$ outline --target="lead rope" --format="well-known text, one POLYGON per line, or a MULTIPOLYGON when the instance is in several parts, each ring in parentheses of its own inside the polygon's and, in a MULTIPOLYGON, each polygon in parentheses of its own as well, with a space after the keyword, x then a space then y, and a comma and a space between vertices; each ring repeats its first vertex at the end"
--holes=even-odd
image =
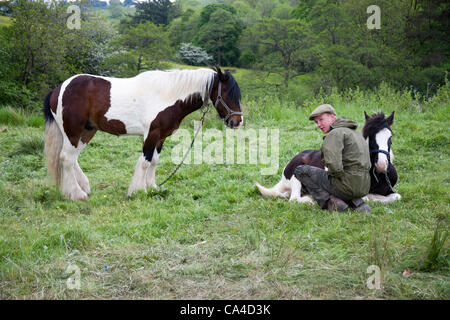
POLYGON ((192 141, 188 150, 185 154, 182 160, 167 178, 161 183, 156 186, 160 187, 168 181, 177 171, 181 166, 192 148, 195 140, 199 132, 203 126, 206 114, 209 112, 209 105, 203 105, 201 110, 202 112, 201 124, 197 130, 192 141))
POLYGON ((387 173, 387 169, 384 174, 385 174, 386 182, 387 180, 388 185, 393 193, 397 193, 392 186, 389 178, 387 173))
MULTIPOLYGON (((397 193, 395 189, 392 186, 386 170, 384 173, 386 181, 390 189, 393 193, 397 193)), ((372 173, 377 183, 379 183, 379 181, 375 172, 375 167, 373 167, 372 173)))

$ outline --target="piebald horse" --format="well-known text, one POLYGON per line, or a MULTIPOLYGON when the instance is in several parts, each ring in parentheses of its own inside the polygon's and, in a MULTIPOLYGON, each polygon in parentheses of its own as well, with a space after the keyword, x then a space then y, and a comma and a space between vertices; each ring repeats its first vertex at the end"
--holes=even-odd
MULTIPOLYGON (((393 164, 394 155, 391 146, 392 131, 390 127, 393 123, 394 117, 394 111, 387 119, 383 113, 374 114, 370 117, 364 112, 366 121, 362 131, 363 136, 366 140, 370 151, 371 167, 370 171, 371 183, 369 194, 362 199, 367 200, 386 203, 402 199, 400 194, 394 191, 393 187, 396 183, 398 178, 397 173, 393 164)), ((285 167, 280 181, 272 188, 266 188, 257 183, 255 183, 261 194, 265 196, 271 196, 287 198, 291 201, 295 201, 302 203, 314 204, 313 198, 307 194, 307 190, 303 188, 301 182, 295 177, 294 172, 297 166, 302 165, 309 165, 318 167, 327 170, 322 163, 320 150, 305 150, 294 157, 285 167)))
POLYGON ((63 82, 46 96, 44 103, 45 129, 45 151, 49 173, 55 179, 63 194, 73 200, 86 200, 90 192, 89 182, 78 163, 78 156, 98 130, 117 135, 133 135, 142 136, 144 141, 142 153, 137 162, 132 180, 128 190, 128 196, 136 191, 148 187, 156 188, 155 171, 164 141, 179 127, 182 120, 189 114, 212 102, 227 127, 237 129, 243 125, 243 115, 240 104, 241 92, 237 82, 227 69, 224 74, 220 68, 213 69, 148 71, 131 78, 115 78, 84 74, 75 75, 63 82))

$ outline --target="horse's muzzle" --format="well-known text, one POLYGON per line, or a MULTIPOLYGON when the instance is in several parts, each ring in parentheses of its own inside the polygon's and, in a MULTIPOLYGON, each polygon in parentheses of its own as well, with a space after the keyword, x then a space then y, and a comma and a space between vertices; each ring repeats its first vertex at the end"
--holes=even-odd
POLYGON ((228 125, 231 129, 238 129, 242 126, 243 122, 243 117, 239 117, 242 119, 236 120, 232 118, 229 120, 228 125))
POLYGON ((388 160, 383 159, 379 159, 375 165, 376 170, 378 173, 382 173, 386 172, 388 165, 388 160))

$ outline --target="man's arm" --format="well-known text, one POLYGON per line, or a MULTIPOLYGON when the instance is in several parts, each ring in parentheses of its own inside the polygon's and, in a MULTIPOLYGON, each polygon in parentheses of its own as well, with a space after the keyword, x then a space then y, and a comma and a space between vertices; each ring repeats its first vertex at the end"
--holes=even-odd
POLYGON ((323 144, 322 149, 322 159, 323 163, 329 170, 329 174, 334 177, 339 178, 343 173, 342 153, 344 146, 344 136, 339 132, 335 129, 330 132, 326 137, 323 144))

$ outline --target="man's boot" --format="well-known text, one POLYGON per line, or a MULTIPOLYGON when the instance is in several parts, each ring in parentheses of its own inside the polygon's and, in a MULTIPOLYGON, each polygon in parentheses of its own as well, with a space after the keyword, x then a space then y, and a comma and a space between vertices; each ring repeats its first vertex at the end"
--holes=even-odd
POLYGON ((344 211, 348 209, 348 205, 342 200, 332 195, 330 195, 330 197, 327 203, 327 207, 330 212, 334 211, 338 211, 340 212, 344 211))
POLYGON ((370 206, 364 202, 361 198, 357 198, 349 201, 350 207, 357 211, 362 212, 370 212, 371 210, 370 206))

